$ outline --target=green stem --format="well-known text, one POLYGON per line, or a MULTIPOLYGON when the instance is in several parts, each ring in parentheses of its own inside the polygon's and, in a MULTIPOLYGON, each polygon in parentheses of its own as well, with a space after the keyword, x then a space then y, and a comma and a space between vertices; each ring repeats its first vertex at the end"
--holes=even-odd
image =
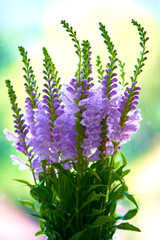
POLYGON ((115 151, 111 157, 110 167, 113 168, 114 167, 114 163, 115 151))
POLYGON ((31 160, 33 159, 29 158, 29 161, 32 174, 35 184, 37 187, 37 182, 35 177, 34 170, 32 167, 31 160))
POLYGON ((79 57, 78 70, 78 76, 79 86, 81 83, 81 77, 80 79, 81 70, 82 62, 81 64, 82 60, 82 56, 81 51, 80 49, 79 57))
POLYGON ((81 187, 80 188, 80 183, 81 175, 79 171, 79 167, 77 170, 77 179, 76 194, 76 206, 75 210, 76 214, 76 231, 78 232, 80 228, 80 216, 79 211, 80 213, 79 204, 79 199, 80 201, 79 195, 79 191, 81 187))
MULTIPOLYGON (((109 171, 108 176, 109 174, 108 179, 108 184, 106 188, 106 194, 105 194, 107 197, 107 201, 109 198, 110 193, 111 189, 111 186, 109 184, 112 170, 114 166, 114 163, 115 151, 111 157, 111 159, 109 167, 109 171)), ((104 200, 104 204, 105 206, 105 202, 104 200)))
POLYGON ((37 182, 35 176, 33 168, 32 170, 32 174, 34 179, 35 185, 37 185, 37 182))

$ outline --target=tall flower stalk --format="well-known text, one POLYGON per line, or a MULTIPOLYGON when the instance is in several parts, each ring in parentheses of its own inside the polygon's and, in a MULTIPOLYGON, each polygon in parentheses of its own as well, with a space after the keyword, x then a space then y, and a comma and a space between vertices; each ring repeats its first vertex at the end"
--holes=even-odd
POLYGON ((16 95, 10 80, 5 80, 13 112, 15 126, 15 135, 6 129, 4 131, 8 140, 13 141, 17 151, 21 152, 27 157, 25 162, 15 156, 11 155, 14 164, 18 164, 21 170, 30 168, 34 179, 34 184, 29 183, 25 180, 15 179, 29 186, 31 195, 39 204, 39 208, 29 201, 21 201, 25 205, 30 206, 36 212, 31 214, 39 219, 40 231, 35 235, 45 234, 48 240, 60 240, 103 239, 107 240, 112 239, 117 229, 141 231, 136 227, 127 222, 136 215, 138 208, 135 198, 130 194, 124 178, 130 171, 125 169, 127 162, 121 150, 122 144, 130 140, 130 135, 138 130, 141 119, 140 109, 137 108, 140 88, 137 82, 137 77, 142 71, 148 50, 146 48, 147 37, 143 27, 134 20, 131 22, 137 27, 140 38, 140 44, 142 48, 130 84, 125 81, 124 63, 118 59, 117 52, 104 25, 99 22, 99 28, 109 54, 109 60, 104 69, 99 55, 97 58, 98 85, 96 88, 93 83, 91 57, 91 47, 88 40, 79 41, 76 33, 64 19, 61 23, 73 41, 78 59, 78 65, 73 78, 68 84, 61 85, 56 68, 46 48, 43 48, 44 60, 44 87, 41 94, 39 94, 35 76, 26 52, 23 47, 19 47, 24 67, 25 90, 28 95, 25 101, 26 105, 23 114, 16 101, 16 95), (122 216, 116 210, 117 202, 125 198, 132 202, 135 207, 122 216), (121 74, 119 80, 116 70, 119 66, 121 74))

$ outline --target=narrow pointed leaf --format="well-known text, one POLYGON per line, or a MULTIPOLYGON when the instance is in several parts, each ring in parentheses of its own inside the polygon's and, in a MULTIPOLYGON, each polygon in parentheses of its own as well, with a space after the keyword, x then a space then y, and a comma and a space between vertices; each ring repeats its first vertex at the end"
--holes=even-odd
POLYGON ((44 231, 39 231, 35 233, 35 236, 39 236, 45 233, 42 232, 44 231))
POLYGON ((20 202, 21 204, 30 208, 34 210, 36 210, 34 203, 30 201, 26 200, 20 200, 20 202))
POLYGON ((113 218, 109 216, 99 216, 92 224, 91 226, 95 228, 98 227, 99 227, 107 223, 108 222, 113 221, 113 218))
POLYGON ((32 183, 31 185, 28 181, 20 179, 12 179, 18 182, 22 183, 28 186, 32 187, 32 183))
POLYGON ((87 169, 89 173, 93 175, 101 182, 101 178, 99 176, 95 171, 90 168, 87 169))
POLYGON ((126 230, 141 232, 141 230, 133 225, 132 225, 127 222, 123 223, 122 223, 114 227, 117 229, 126 230))
POLYGON ((28 214, 28 215, 41 219, 45 219, 39 214, 34 214, 30 213, 32 214, 28 214))
POLYGON ((122 218, 123 220, 127 220, 131 219, 137 214, 138 210, 137 208, 133 209, 132 209, 127 212, 122 218))
POLYGON ((92 212, 92 214, 87 215, 90 216, 95 216, 100 214, 106 211, 106 209, 100 209, 102 210, 97 209, 93 209, 92 212))
POLYGON ((132 197, 134 196, 128 193, 129 192, 124 192, 124 195, 133 203, 134 203, 137 208, 139 208, 137 203, 134 197, 132 197))
POLYGON ((97 234, 95 230, 95 229, 88 227, 90 228, 85 228, 85 229, 77 233, 72 237, 68 240, 77 240, 92 239, 97 239, 97 234))
POLYGON ((82 209, 87 206, 87 205, 93 201, 98 201, 99 200, 101 196, 93 191, 89 196, 88 195, 87 201, 83 202, 80 208, 81 209, 82 209))
POLYGON ((127 161, 123 153, 121 151, 122 162, 123 160, 123 165, 126 166, 127 165, 127 161))

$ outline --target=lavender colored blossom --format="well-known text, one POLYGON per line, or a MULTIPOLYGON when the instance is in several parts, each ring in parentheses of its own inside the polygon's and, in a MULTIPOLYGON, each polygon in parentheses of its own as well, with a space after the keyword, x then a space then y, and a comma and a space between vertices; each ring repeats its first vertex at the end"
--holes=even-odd
POLYGON ((14 142, 13 143, 13 144, 11 145, 16 146, 19 140, 18 137, 7 129, 4 129, 3 132, 6 136, 6 140, 14 142))
MULTIPOLYGON (((23 125, 26 130, 26 140, 28 145, 32 150, 32 154, 34 157, 32 160, 32 167, 38 172, 42 171, 41 161, 47 159, 48 163, 57 162, 62 162, 68 159, 71 161, 76 161, 77 155, 76 143, 77 143, 75 125, 76 119, 75 115, 81 110, 82 118, 81 123, 85 128, 85 135, 82 143, 83 153, 89 163, 91 161, 96 161, 100 159, 100 150, 97 150, 104 140, 101 135, 102 133, 102 122, 106 117, 106 137, 104 151, 104 155, 112 155, 114 151, 114 143, 116 143, 116 149, 119 149, 122 144, 130 140, 130 135, 138 130, 141 119, 140 110, 133 110, 138 103, 137 93, 140 89, 136 87, 128 88, 123 92, 121 85, 117 83, 117 79, 112 78, 110 86, 107 85, 108 75, 105 75, 101 85, 95 88, 85 91, 89 84, 84 78, 82 87, 79 86, 78 79, 72 79, 69 85, 64 85, 61 91, 61 97, 56 93, 57 89, 54 90, 53 99, 52 107, 57 116, 52 126, 49 102, 49 98, 44 91, 43 99, 37 103, 37 107, 33 109, 28 98, 26 100, 24 119, 23 125), (131 98, 127 116, 127 121, 125 121, 122 128, 120 122, 123 112, 123 110, 129 100, 131 98), (107 87, 111 90, 107 93, 107 87)), ((23 140, 24 136, 22 132, 18 130, 19 126, 16 125, 18 137, 6 130, 4 130, 8 140, 14 141, 18 151, 22 151, 25 147, 24 141, 20 142, 19 139, 23 140)), ((69 162, 62 165, 66 169, 71 169, 71 163, 69 162)))
POLYGON ((106 148, 104 152, 106 155, 112 155, 114 152, 114 147, 111 141, 107 141, 106 146, 106 148))
MULTIPOLYGON (((93 78, 89 75, 92 73, 91 52, 87 50, 87 55, 82 50, 82 62, 81 67, 72 79, 69 84, 64 84, 61 90, 56 78, 47 62, 48 58, 44 60, 45 73, 44 80, 45 80, 42 99, 39 99, 34 79, 29 69, 24 77, 29 82, 25 83, 25 89, 29 96, 25 99, 25 104, 24 114, 14 115, 15 130, 16 136, 7 130, 3 130, 9 141, 13 141, 17 150, 24 153, 30 161, 31 165, 38 177, 38 173, 43 171, 42 165, 42 161, 46 160, 48 165, 57 162, 63 164, 64 169, 70 169, 79 157, 85 159, 89 162, 99 160, 103 157, 114 154, 114 152, 121 149, 121 145, 130 140, 130 136, 138 130, 140 121, 142 120, 140 112, 137 108, 140 88, 135 81, 124 89, 118 80, 116 71, 115 73, 117 57, 108 63, 100 82, 99 86, 94 87, 93 78), (78 148, 82 148, 80 152, 78 148), (81 156, 77 155, 81 152, 81 156)), ((12 110, 20 112, 20 109, 15 103, 12 110)), ((13 157, 14 160, 21 165, 21 161, 13 157)), ((84 41, 84 45, 89 43, 84 41)))
MULTIPOLYGON (((82 145, 83 149, 83 154, 88 157, 89 156, 90 156, 93 150, 97 148, 102 140, 100 136, 102 126, 101 123, 103 115, 100 96, 101 92, 101 88, 97 88, 99 89, 92 90, 92 94, 86 99, 81 101, 80 104, 85 106, 85 109, 83 113, 82 114, 83 119, 81 122, 82 125, 85 126, 86 130, 85 131, 85 138, 82 145)), ((98 156, 98 158, 97 161, 99 158, 98 156)))
POLYGON ((25 162, 16 156, 14 155, 10 155, 10 156, 12 160, 12 164, 15 165, 19 165, 19 170, 23 171, 24 170, 28 170, 29 168, 25 163, 25 162))

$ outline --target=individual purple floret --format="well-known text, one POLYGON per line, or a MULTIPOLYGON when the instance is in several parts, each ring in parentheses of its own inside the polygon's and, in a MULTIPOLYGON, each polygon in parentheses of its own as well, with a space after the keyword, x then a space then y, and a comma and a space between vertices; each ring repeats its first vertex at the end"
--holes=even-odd
POLYGON ((12 164, 15 165, 19 165, 19 170, 23 171, 24 170, 28 170, 29 168, 24 161, 19 158, 18 157, 14 155, 10 155, 10 156, 12 160, 12 164))

